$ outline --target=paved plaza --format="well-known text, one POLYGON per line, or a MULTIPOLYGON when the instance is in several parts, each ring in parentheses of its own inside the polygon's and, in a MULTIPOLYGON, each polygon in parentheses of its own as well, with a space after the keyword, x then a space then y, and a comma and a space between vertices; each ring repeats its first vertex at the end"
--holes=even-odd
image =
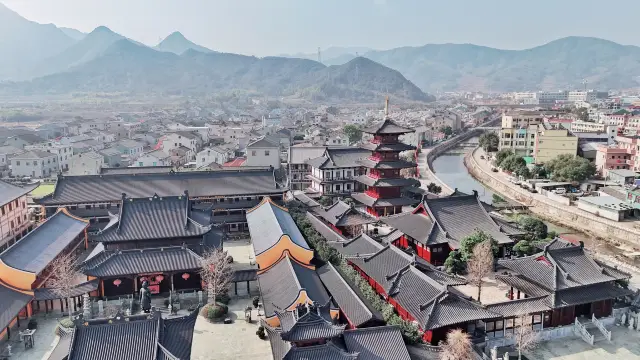
POLYGON ((533 352, 525 354, 531 360, 592 360, 596 359, 613 360, 631 360, 640 359, 640 332, 622 327, 612 327, 612 342, 610 343, 605 340, 596 342, 594 346, 590 345, 578 338, 569 338, 546 342, 541 344, 533 352))
POLYGON ((251 298, 233 298, 229 304, 229 317, 233 320, 233 324, 212 323, 200 315, 195 325, 191 357, 192 360, 207 360, 211 359, 222 360, 265 360, 272 359, 271 349, 269 341, 259 339, 256 333, 259 326, 259 321, 257 317, 257 310, 252 311, 252 323, 246 323, 244 316, 244 309, 251 304, 251 298))

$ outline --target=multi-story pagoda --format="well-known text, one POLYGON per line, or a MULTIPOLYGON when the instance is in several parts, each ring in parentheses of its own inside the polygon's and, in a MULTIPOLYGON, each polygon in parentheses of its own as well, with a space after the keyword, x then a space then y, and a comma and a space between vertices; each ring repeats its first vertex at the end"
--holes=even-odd
POLYGON ((410 150, 416 150, 413 146, 407 145, 399 141, 399 135, 415 132, 414 130, 400 126, 390 120, 388 112, 389 104, 387 97, 385 107, 385 118, 382 123, 362 130, 366 133, 374 135, 369 143, 362 146, 362 148, 369 150, 373 153, 368 157, 358 161, 362 166, 368 169, 367 174, 359 176, 355 179, 366 186, 366 192, 352 194, 353 199, 367 206, 367 212, 375 217, 391 215, 402 212, 402 206, 413 205, 418 201, 401 196, 401 188, 417 184, 419 180, 403 177, 400 173, 401 169, 417 167, 416 163, 401 160, 399 156, 400 152, 410 150))

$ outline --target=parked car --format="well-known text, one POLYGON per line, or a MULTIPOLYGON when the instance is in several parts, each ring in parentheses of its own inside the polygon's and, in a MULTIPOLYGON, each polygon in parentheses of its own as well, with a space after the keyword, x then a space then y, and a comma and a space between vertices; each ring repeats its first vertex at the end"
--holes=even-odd
POLYGON ((492 166, 491 169, 492 172, 498 172, 499 171, 498 168, 492 166))
POLYGON ((565 188, 564 188, 558 187, 560 188, 555 188, 553 191, 553 193, 560 195, 566 194, 566 192, 567 192, 565 188))
POLYGON ((485 156, 483 154, 482 156, 481 154, 480 159, 485 160, 485 156))

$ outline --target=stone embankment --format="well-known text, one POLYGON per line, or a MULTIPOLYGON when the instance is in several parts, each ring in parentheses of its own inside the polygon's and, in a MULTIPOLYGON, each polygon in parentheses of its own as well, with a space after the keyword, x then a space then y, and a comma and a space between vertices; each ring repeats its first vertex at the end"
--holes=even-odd
POLYGON ((535 196, 527 191, 510 183, 505 179, 481 166, 474 155, 478 150, 478 148, 464 157, 464 163, 469 173, 479 181, 498 193, 528 206, 533 213, 542 218, 606 240, 620 241, 636 247, 640 245, 640 230, 627 223, 623 224, 597 216, 574 207, 560 204, 542 196, 535 196))

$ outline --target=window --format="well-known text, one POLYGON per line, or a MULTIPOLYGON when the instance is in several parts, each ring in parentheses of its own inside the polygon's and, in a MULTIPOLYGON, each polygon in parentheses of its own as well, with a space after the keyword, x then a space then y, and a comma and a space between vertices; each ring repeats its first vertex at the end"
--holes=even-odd
POLYGON ((256 156, 256 151, 252 151, 251 154, 252 156, 256 156))
POLYGON ((270 151, 269 150, 265 150, 264 154, 265 152, 265 156, 269 156, 270 155, 270 151))
POLYGON ((157 162, 153 162, 152 164, 153 166, 157 166, 157 162))
POLYGON ((340 185, 336 185, 335 188, 336 191, 340 191, 340 185))
POLYGON ((143 162, 138 162, 138 166, 141 167, 144 165, 143 162))
POLYGON ((19 166, 20 165, 20 161, 16 161, 16 165, 19 166))
POLYGON ((85 209, 90 209, 93 207, 90 205, 85 205, 85 209))
POLYGON ((347 170, 346 173, 346 177, 348 177, 348 178, 352 176, 351 174, 352 174, 351 170, 347 170))

